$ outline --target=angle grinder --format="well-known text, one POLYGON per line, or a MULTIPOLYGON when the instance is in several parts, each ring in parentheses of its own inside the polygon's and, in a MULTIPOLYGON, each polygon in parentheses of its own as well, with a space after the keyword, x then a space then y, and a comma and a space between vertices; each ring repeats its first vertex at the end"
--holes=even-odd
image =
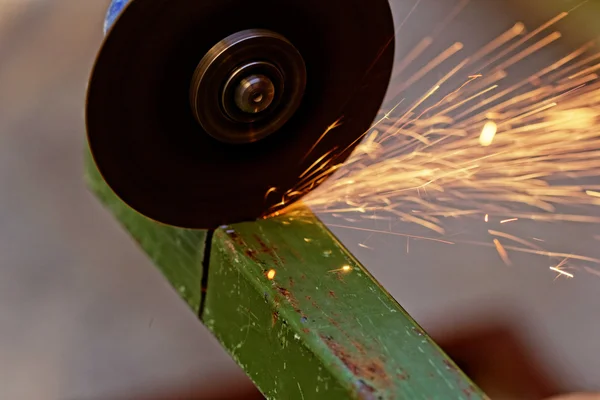
POLYGON ((394 26, 388 0, 200 0, 130 0, 124 7, 108 32, 97 57, 88 86, 86 117, 89 146, 99 170, 110 187, 126 204, 147 217, 166 224, 188 228, 211 229, 221 225, 257 219, 287 204, 281 198, 297 186, 304 171, 332 157, 340 164, 349 156, 375 118, 388 87, 394 58, 394 26))

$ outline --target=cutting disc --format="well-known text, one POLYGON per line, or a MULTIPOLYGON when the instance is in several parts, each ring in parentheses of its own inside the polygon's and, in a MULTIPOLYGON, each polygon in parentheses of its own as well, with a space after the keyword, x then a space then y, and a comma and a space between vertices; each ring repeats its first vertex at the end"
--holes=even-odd
POLYGON ((281 207, 286 194, 303 186, 312 189, 317 185, 305 185, 305 171, 332 157, 339 164, 348 156, 375 118, 387 89, 393 62, 394 44, 394 25, 387 0, 200 0, 133 0, 123 11, 109 32, 98 55, 88 88, 87 117, 88 138, 94 159, 106 182, 125 203, 145 216, 170 225, 192 228, 213 228, 221 225, 256 219, 281 207), (338 120, 337 128, 327 131, 338 120))

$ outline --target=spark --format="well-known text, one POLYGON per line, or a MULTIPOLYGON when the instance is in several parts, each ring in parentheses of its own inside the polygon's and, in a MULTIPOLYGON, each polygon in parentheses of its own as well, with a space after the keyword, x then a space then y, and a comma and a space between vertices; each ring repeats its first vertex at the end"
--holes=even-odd
MULTIPOLYGON (((494 90, 499 86, 497 85, 493 85, 463 100, 456 103, 452 106, 445 109, 443 113, 448 113, 460 107, 470 101, 485 94, 490 91, 494 90)), ((448 97, 452 99, 452 96, 448 97)))
POLYGON ((542 250, 541 248, 527 241, 516 236, 512 235, 502 232, 492 230, 488 230, 488 233, 495 236, 504 238, 524 245, 535 249, 542 250))
POLYGON ((395 236, 400 236, 409 238, 418 239, 437 242, 440 243, 453 245, 454 243, 449 241, 433 238, 414 235, 405 234, 396 232, 392 232, 363 228, 333 224, 328 224, 329 227, 343 228, 366 232, 377 233, 395 236))
POLYGON ((479 141, 482 146, 486 147, 492 144, 497 131, 497 124, 493 121, 488 121, 484 126, 480 135, 479 141))
POLYGON ((276 271, 273 269, 272 269, 268 271, 266 275, 269 280, 273 280, 274 279, 276 275, 276 271))
POLYGON ((265 194, 264 198, 267 199, 269 195, 276 192, 277 190, 277 188, 275 187, 271 187, 270 190, 269 188, 265 194))
POLYGON ((589 2, 589 0, 585 0, 583 1, 572 8, 568 11, 570 13, 574 11, 579 8, 585 4, 589 2))
POLYGON ((461 50, 464 46, 461 42, 456 42, 441 53, 433 59, 427 64, 404 82, 402 85, 397 88, 393 97, 395 97, 401 93, 406 89, 416 83, 431 71, 441 64, 456 53, 461 50))
POLYGON ((421 55, 433 42, 433 38, 429 37, 425 37, 405 56, 399 64, 395 66, 392 79, 395 79, 402 74, 407 67, 421 55))
MULTIPOLYGON (((490 60, 482 67, 479 70, 483 69, 494 63, 510 53, 529 40, 568 15, 569 14, 564 12, 559 14, 555 17, 540 26, 536 29, 530 33, 526 35, 518 41, 506 49, 502 51, 490 60)), ((534 51, 531 51, 531 47, 526 49, 530 54, 534 51)), ((519 59, 525 58, 521 54, 518 58, 519 59)), ((524 29, 524 25, 522 30, 520 30, 519 35, 524 29)), ((497 67, 497 69, 503 69, 498 67, 497 67)), ((518 28, 515 29, 519 30, 518 28)))
POLYGON ((600 192, 588 190, 586 192, 587 195, 592 197, 596 197, 600 198, 600 192))
POLYGON ((421 2, 423 0, 416 0, 412 7, 405 17, 401 22, 396 29, 395 34, 397 35, 400 31, 404 25, 408 20, 417 8, 421 2))
POLYGON ((586 66, 591 62, 596 60, 600 57, 600 53, 596 53, 568 66, 564 65, 577 58, 595 45, 595 41, 590 41, 572 53, 557 62, 556 65, 551 66, 550 69, 552 71, 559 70, 553 74, 548 77, 551 79, 557 79, 563 76, 572 71, 579 71, 580 68, 586 66), (563 69, 558 69, 563 66, 565 66, 563 69))
POLYGON ((569 278, 573 278, 575 276, 572 274, 567 272, 556 267, 549 267, 549 269, 559 273, 560 274, 565 276, 569 278))
MULTIPOLYGON (((561 38, 561 34, 552 27, 570 14, 560 13, 529 33, 520 22, 468 56, 454 62, 454 56, 463 49, 462 43, 456 42, 428 60, 422 60, 436 39, 436 35, 424 37, 400 59, 393 74, 403 82, 388 90, 393 107, 381 111, 378 120, 353 143, 363 140, 343 166, 336 160, 343 148, 323 155, 301 174, 301 183, 283 196, 280 213, 298 210, 296 199, 303 195, 303 203, 318 213, 358 222, 385 220, 389 225, 388 231, 348 225, 327 224, 331 227, 450 244, 460 241, 448 241, 447 220, 472 217, 489 223, 491 214, 503 224, 519 220, 550 223, 564 221, 600 224, 598 211, 580 211, 582 206, 600 206, 600 188, 564 184, 570 179, 600 177, 600 80, 598 75, 600 52, 591 54, 596 43, 591 41, 516 82, 508 82, 514 67, 561 38), (413 100, 395 98, 424 78, 433 78, 435 83, 413 100), (401 224, 411 224, 436 233, 435 237, 402 233, 401 224)), ((596 258, 565 252, 553 252, 518 237, 490 230, 494 243, 475 243, 495 248, 506 265, 511 265, 507 251, 521 252, 554 258, 564 256, 573 261, 600 263, 596 258), (500 239, 518 243, 524 247, 501 244, 500 239)), ((341 119, 327 128, 321 139, 341 123, 341 119)), ((543 239, 532 238, 542 246, 543 239)), ((361 242, 358 247, 372 249, 361 242)))
MULTIPOLYGON (((308 173, 312 171, 312 173, 311 174, 320 170, 324 168, 327 164, 325 163, 320 163, 329 156, 335 149, 332 149, 320 157, 308 168, 298 177, 300 178, 304 178, 308 173), (315 170, 314 171, 312 170, 316 167, 320 167, 315 170)), ((273 188, 269 190, 276 189, 274 188, 273 188)))
POLYGON ((315 143, 306 154, 303 159, 305 159, 310 155, 327 134, 338 127, 342 125, 343 116, 341 117, 340 117, 326 128, 326 129, 323 133, 315 143))
MULTIPOLYGON (((554 252, 550 251, 540 250, 520 247, 514 246, 503 246, 505 250, 509 250, 524 253, 532 254, 546 257, 557 258, 568 258, 573 260, 577 260, 587 262, 591 262, 596 264, 600 264, 600 259, 595 258, 571 253, 554 252)), ((466 241, 463 243, 469 243, 477 245, 486 246, 494 246, 488 243, 474 242, 470 242, 466 241)))
MULTIPOLYGON (((502 45, 508 42, 518 36, 522 34, 525 30, 525 25, 521 22, 517 22, 515 25, 482 48, 471 57, 471 63, 478 61, 491 52, 495 50, 502 45)), ((498 57, 501 58, 502 54, 498 57)))
POLYGON ((387 119, 389 120, 392 113, 403 103, 405 99, 403 99, 399 101, 390 111, 386 112, 383 118, 383 119, 387 119))
POLYGON ((353 268, 349 265, 345 265, 340 268, 335 269, 327 271, 330 273, 333 272, 342 272, 347 273, 353 270, 353 268))
POLYGON ((508 266, 512 265, 512 264, 505 249, 502 245, 498 239, 494 239, 493 242, 499 255, 504 263, 508 266))

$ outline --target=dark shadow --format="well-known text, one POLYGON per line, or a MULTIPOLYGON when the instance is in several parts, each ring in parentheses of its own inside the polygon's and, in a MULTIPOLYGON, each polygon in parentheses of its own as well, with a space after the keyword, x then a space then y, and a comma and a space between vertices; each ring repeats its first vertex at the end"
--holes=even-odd
POLYGON ((531 400, 544 399, 564 392, 557 381, 548 373, 542 364, 533 353, 525 340, 514 326, 504 320, 495 320, 459 328, 441 335, 433 335, 435 340, 466 374, 489 396, 494 399, 508 399, 531 400))

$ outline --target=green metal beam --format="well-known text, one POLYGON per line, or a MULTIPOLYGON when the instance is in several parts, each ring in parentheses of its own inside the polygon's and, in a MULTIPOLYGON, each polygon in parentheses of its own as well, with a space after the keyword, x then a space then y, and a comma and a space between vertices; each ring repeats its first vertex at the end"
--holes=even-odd
POLYGON ((236 361, 246 372, 266 397, 276 399, 481 399, 486 398, 386 291, 307 208, 299 215, 285 215, 275 218, 223 227, 213 233, 169 227, 145 218, 128 207, 112 193, 100 175, 88 152, 86 160, 86 178, 91 189, 138 242, 173 286, 236 361), (204 247, 208 237, 209 247, 204 247))
POLYGON ((342 246, 317 218, 306 212, 304 217, 286 216, 221 228, 215 234, 212 245, 206 301, 202 318, 206 325, 268 398, 292 399, 345 399, 349 398, 374 399, 419 399, 480 398, 484 397, 433 342, 418 325, 351 254, 342 246), (269 280, 268 271, 275 271, 274 279, 269 280))

